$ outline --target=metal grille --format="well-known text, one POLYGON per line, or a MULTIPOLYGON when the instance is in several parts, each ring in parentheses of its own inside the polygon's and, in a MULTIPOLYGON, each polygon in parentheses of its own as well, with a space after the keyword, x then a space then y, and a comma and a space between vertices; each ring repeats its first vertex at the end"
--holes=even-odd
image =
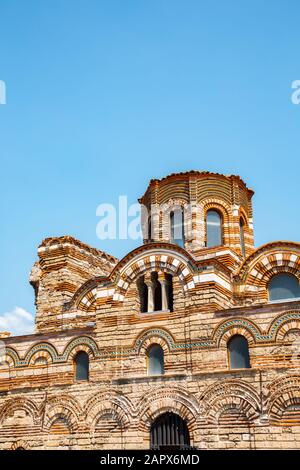
POLYGON ((151 427, 150 437, 150 441, 151 449, 160 450, 170 448, 170 450, 175 449, 186 449, 190 447, 190 442, 189 431, 186 422, 178 415, 174 413, 168 412, 158 417, 154 422, 151 427))

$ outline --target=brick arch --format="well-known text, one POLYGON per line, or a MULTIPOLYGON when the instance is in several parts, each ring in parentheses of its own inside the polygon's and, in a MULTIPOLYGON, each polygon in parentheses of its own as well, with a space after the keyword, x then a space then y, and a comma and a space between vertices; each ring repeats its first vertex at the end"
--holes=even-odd
POLYGON ((97 299, 98 287, 94 287, 85 292, 80 296, 76 299, 76 307, 81 310, 88 312, 91 308, 95 303, 97 299))
POLYGON ((47 342, 40 342, 42 343, 37 343, 30 348, 25 357, 24 360, 25 365, 31 364, 30 363, 33 357, 38 353, 42 352, 46 354, 51 358, 51 362, 55 362, 57 361, 59 356, 57 351, 55 347, 51 344, 47 342))
POLYGON ((205 241, 207 237, 206 230, 206 222, 207 212, 210 210, 215 210, 219 213, 221 217, 222 231, 222 245, 231 245, 231 231, 230 224, 232 220, 231 209, 230 205, 223 200, 219 198, 215 197, 206 198, 201 201, 203 214, 203 224, 204 222, 203 228, 205 241))
MULTIPOLYGON (((174 283, 174 278, 177 278, 179 285, 177 283, 176 288, 177 292, 181 290, 183 296, 186 296, 186 292, 190 289, 195 287, 193 275, 189 273, 183 265, 179 266, 178 269, 172 268, 164 263, 156 261, 155 266, 150 266, 149 263, 142 268, 142 266, 138 272, 136 269, 134 276, 129 280, 125 281, 126 289, 120 287, 120 285, 116 287, 114 296, 114 300, 121 301, 123 302, 126 298, 127 291, 132 287, 137 288, 137 282, 141 277, 154 272, 158 274, 163 273, 168 274, 172 276, 174 283)), ((139 302, 139 294, 137 289, 137 296, 136 298, 139 302)))
MULTIPOLYGON (((148 272, 152 272, 154 271, 159 272, 159 271, 167 273, 173 276, 180 276, 185 268, 185 266, 181 264, 179 267, 171 265, 169 260, 166 262, 161 260, 162 257, 155 256, 155 261, 151 262, 149 261, 149 257, 145 257, 142 264, 135 265, 134 269, 134 273, 131 277, 127 279, 129 285, 134 282, 140 277, 148 272)), ((182 282, 182 277, 180 279, 182 282)), ((183 274, 183 278, 185 277, 183 274)), ((127 287, 125 290, 127 291, 127 287)))
POLYGON ((199 406, 197 401, 194 396, 187 391, 175 386, 171 387, 161 387, 152 389, 142 396, 137 406, 138 414, 140 418, 139 427, 140 431, 149 432, 153 421, 159 416, 167 412, 172 412, 177 414, 186 421, 190 432, 191 439, 193 438, 193 434, 196 424, 199 412, 199 406))
POLYGON ((278 315, 271 323, 268 330, 268 335, 269 339, 274 341, 279 340, 281 341, 289 330, 296 329, 300 329, 300 311, 291 311, 284 314, 278 315))
POLYGON ((77 419, 79 419, 83 412, 83 410, 80 404, 74 397, 64 393, 56 395, 50 396, 47 399, 46 406, 50 409, 60 405, 62 405, 66 408, 70 409, 71 412, 79 418, 77 419))
POLYGON ((80 351, 84 351, 88 353, 90 357, 95 357, 99 355, 99 350, 98 346, 96 342, 93 338, 86 336, 80 336, 72 339, 67 345, 64 350, 63 357, 66 360, 72 359, 76 353, 80 351))
POLYGON ((223 223, 229 223, 230 216, 231 212, 231 208, 230 205, 223 200, 218 198, 210 198, 203 199, 201 202, 203 208, 204 220, 206 220, 206 215, 208 211, 214 209, 219 212, 222 217, 223 221, 223 223))
POLYGON ((78 307, 82 299, 90 292, 92 292, 92 297, 96 296, 98 284, 105 279, 109 279, 105 276, 96 276, 86 281, 77 289, 72 298, 70 302, 67 304, 70 309, 73 305, 74 306, 78 307))
MULTIPOLYGON (((228 224, 230 223, 231 213, 231 209, 230 205, 223 200, 222 199, 210 197, 211 198, 206 198, 201 201, 204 219, 204 224, 206 221, 206 216, 208 211, 213 209, 220 213, 222 219, 222 223, 224 224, 228 224)), ((226 237, 225 238, 225 234, 223 234, 225 239, 223 242, 227 244, 228 233, 226 237)))
POLYGON ((30 448, 30 441, 18 440, 14 442, 13 443, 10 448, 10 450, 16 450, 21 447, 25 450, 31 449, 30 448))
POLYGON ((92 429, 94 429, 97 422, 103 415, 109 413, 116 417, 121 424, 125 428, 129 427, 134 411, 131 401, 121 393, 114 390, 108 390, 105 392, 101 392, 94 395, 88 399, 84 407, 84 414, 86 423, 92 429))
POLYGON ((8 363, 9 367, 16 367, 18 364, 20 360, 19 356, 16 350, 10 347, 5 347, 5 361, 8 363))
POLYGON ((74 432, 78 427, 81 416, 82 410, 80 406, 77 401, 69 396, 65 395, 59 395, 61 396, 52 397, 47 400, 45 413, 44 424, 44 429, 49 432, 52 425, 56 420, 61 418, 66 421, 71 432, 74 432))
POLYGON ((47 365, 51 363, 53 358, 52 357, 48 350, 40 350, 38 351, 37 351, 31 355, 28 365, 34 365, 37 360, 41 358, 45 359, 47 365))
POLYGON ((109 448, 124 449, 126 448, 125 442, 128 429, 128 425, 122 421, 122 417, 114 410, 109 407, 105 408, 105 403, 100 412, 95 418, 93 425, 90 431, 91 433, 91 443, 94 449, 100 450, 109 448))
POLYGON ((225 425, 226 427, 231 426, 249 425, 250 423, 249 418, 245 412, 244 406, 243 402, 239 399, 233 398, 226 401, 221 408, 219 413, 216 417, 218 425, 225 425))
POLYGON ((172 268, 164 263, 160 263, 156 262, 154 266, 152 266, 148 263, 142 267, 140 265, 140 269, 135 271, 134 276, 130 279, 123 281, 119 280, 118 284, 115 290, 114 296, 114 300, 123 301, 127 293, 128 289, 132 286, 138 288, 136 284, 140 277, 144 276, 148 273, 152 273, 153 272, 170 274, 173 278, 178 277, 179 283, 183 293, 185 296, 185 292, 192 287, 191 283, 188 287, 188 283, 192 282, 194 288, 194 283, 192 274, 188 277, 187 272, 182 273, 185 268, 181 265, 181 270, 172 268))
POLYGON ((273 242, 263 246, 258 249, 245 260, 236 276, 237 281, 243 284, 266 288, 267 284, 273 275, 282 272, 287 272, 295 275, 299 278, 300 258, 300 244, 291 242, 273 242))
MULTIPOLYGON (((300 323, 296 322, 298 323, 288 325, 288 327, 284 333, 284 334, 281 340, 279 336, 279 340, 281 341, 288 342, 296 342, 295 347, 295 349, 298 345, 300 336, 300 323)), ((295 354, 297 353, 297 349, 296 348, 295 354)))
POLYGON ((268 414, 271 422, 274 424, 288 424, 284 422, 286 418, 285 413, 290 407, 295 406, 299 409, 295 414, 293 422, 288 423, 289 425, 294 424, 300 424, 300 375, 290 375, 282 379, 276 380, 269 385, 270 393, 267 403, 268 414))
MULTIPOLYGON (((222 424, 229 425, 232 418, 232 415, 235 416, 236 422, 236 427, 240 424, 250 424, 251 420, 253 420, 253 413, 248 411, 249 405, 246 400, 241 397, 235 396, 230 396, 222 398, 215 407, 211 409, 211 413, 207 417, 207 421, 211 424, 222 424)), ((255 414, 254 419, 257 417, 255 414)))
POLYGON ((215 329, 213 333, 213 339, 217 346, 226 347, 229 340, 232 336, 239 334, 245 337, 250 345, 256 343, 262 334, 260 328, 253 322, 243 318, 233 318, 235 319, 226 320, 220 323, 215 329))
POLYGON ((144 245, 134 250, 124 257, 115 267, 109 277, 99 277, 86 284, 85 289, 78 290, 70 304, 74 303, 77 308, 84 311, 88 311, 98 298, 109 299, 114 302, 123 302, 125 295, 130 284, 147 271, 147 269, 164 271, 170 274, 178 276, 181 283, 186 291, 195 287, 193 276, 195 270, 194 261, 190 254, 183 248, 164 242, 157 242, 150 245, 144 245))
MULTIPOLYGON (((243 222, 244 240, 245 256, 246 258, 248 253, 249 255, 249 242, 251 245, 251 254, 253 251, 253 228, 251 215, 247 214, 247 213, 244 207, 240 206, 238 213, 238 221, 239 225, 238 230, 239 237, 238 242, 240 244, 240 223, 241 219, 243 222)), ((242 250, 241 253, 242 255, 242 250)))
POLYGON ((289 396, 282 396, 278 397, 272 404, 272 406, 269 412, 270 424, 288 425, 300 425, 300 390, 293 390, 285 393, 289 396))
POLYGON ((163 329, 157 328, 152 328, 142 332, 135 341, 134 346, 137 352, 141 354, 144 354, 150 345, 155 344, 159 344, 163 348, 164 352, 168 352, 172 349, 175 342, 174 338, 169 331, 163 329))
POLYGON ((256 276, 256 283, 259 283, 259 287, 260 287, 266 290, 266 295, 268 299, 268 286, 273 277, 279 274, 289 274, 298 277, 297 275, 298 269, 296 269, 292 267, 287 263, 284 265, 279 265, 278 262, 273 260, 273 264, 271 268, 267 271, 262 274, 262 272, 261 271, 260 276, 256 276))
POLYGON ((40 415, 39 410, 36 404, 32 400, 20 397, 16 398, 12 398, 7 401, 3 405, 0 410, 0 425, 2 425, 3 421, 12 413, 17 410, 25 410, 32 418, 34 424, 40 424, 40 415))
MULTIPOLYGON (((162 213, 168 216, 166 217, 170 217, 170 213, 175 210, 178 209, 182 209, 183 212, 187 206, 188 207, 190 204, 188 200, 184 200, 179 198, 170 198, 169 200, 165 202, 158 206, 157 212, 160 218, 162 213)), ((159 228, 161 231, 161 225, 160 223, 159 228)))
POLYGON ((120 427, 120 428, 124 428, 129 425, 128 424, 124 422, 122 414, 118 412, 113 408, 109 402, 104 402, 98 407, 92 426, 92 430, 95 430, 97 424, 101 419, 106 417, 107 416, 113 417, 120 427))
POLYGON ((159 345, 163 350, 164 354, 168 353, 169 352, 169 348, 167 342, 162 338, 158 336, 153 336, 151 337, 146 339, 140 349, 139 352, 141 355, 146 355, 150 347, 154 345, 159 345))
POLYGON ((206 422, 210 424, 218 424, 221 416, 229 409, 234 409, 239 415, 246 416, 250 423, 259 416, 261 411, 260 398, 254 387, 244 382, 237 380, 226 380, 222 382, 216 382, 207 388, 203 393, 201 397, 201 411, 206 422))
POLYGON ((241 206, 239 207, 238 216, 239 221, 242 218, 244 222, 247 229, 249 229, 249 216, 246 211, 244 207, 241 206))
POLYGON ((94 357, 94 356, 93 352, 89 346, 85 345, 76 345, 71 351, 68 357, 68 361, 70 362, 74 361, 74 360, 76 356, 79 352, 83 352, 87 353, 90 359, 94 357))
POLYGON ((194 288, 195 286, 193 278, 193 270, 188 260, 171 250, 149 251, 137 257, 131 264, 125 266, 122 271, 118 280, 113 298, 114 300, 123 301, 127 291, 130 285, 147 272, 156 271, 162 271, 177 277, 182 285, 184 290, 188 290, 194 288))
MULTIPOLYGON (((46 430, 50 435, 52 430, 51 428, 58 422, 63 422, 63 434, 67 434, 72 433, 77 429, 76 423, 74 427, 74 421, 72 420, 72 416, 69 411, 57 411, 51 416, 47 417, 47 422, 45 423, 44 430, 46 430)), ((53 432, 57 433, 57 429, 53 432)))
POLYGON ((275 276, 279 274, 284 274, 284 273, 292 275, 298 279, 298 280, 300 284, 299 273, 298 269, 291 266, 290 267, 288 263, 284 265, 274 265, 271 270, 265 273, 261 279, 261 285, 265 286, 267 289, 269 283, 272 279, 275 276))
POLYGON ((96 406, 92 412, 93 416, 91 416, 92 421, 86 422, 90 424, 90 428, 92 432, 95 431, 98 421, 107 416, 113 417, 113 418, 120 428, 121 429, 125 429, 129 427, 129 420, 125 419, 125 415, 123 411, 119 409, 119 407, 112 403, 108 400, 106 400, 96 406))
POLYGON ((158 236, 161 232, 163 239, 170 239, 170 231, 166 232, 165 230, 167 226, 169 231, 171 228, 171 223, 170 216, 171 212, 176 210, 181 209, 184 217, 183 221, 184 221, 184 234, 185 238, 187 235, 186 231, 187 227, 185 217, 187 208, 191 205, 188 199, 185 200, 180 198, 172 198, 158 206, 157 212, 159 215, 159 219, 158 230, 158 236))

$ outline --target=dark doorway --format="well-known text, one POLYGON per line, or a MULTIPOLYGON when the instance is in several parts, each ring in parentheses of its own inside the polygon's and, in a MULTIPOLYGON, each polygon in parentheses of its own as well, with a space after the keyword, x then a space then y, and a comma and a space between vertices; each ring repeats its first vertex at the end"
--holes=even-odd
POLYGON ((176 414, 171 412, 167 412, 159 416, 153 423, 151 427, 150 436, 150 445, 151 449, 158 450, 162 450, 185 449, 190 447, 190 440, 188 427, 185 421, 180 416, 176 414))

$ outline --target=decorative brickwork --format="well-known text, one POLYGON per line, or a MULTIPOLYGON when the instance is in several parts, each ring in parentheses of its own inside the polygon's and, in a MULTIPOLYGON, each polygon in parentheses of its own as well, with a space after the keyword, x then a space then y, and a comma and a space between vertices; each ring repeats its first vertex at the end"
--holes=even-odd
POLYGON ((173 244, 166 235, 169 222, 159 213, 152 221, 155 236, 120 260, 69 237, 46 239, 39 248, 38 257, 29 279, 35 290, 37 311, 35 334, 17 337, 0 334, 6 348, 0 367, 0 449, 147 449, 150 445, 150 430, 155 420, 166 413, 174 413, 187 423, 191 445, 201 449, 259 449, 300 448, 300 298, 290 298, 269 302, 269 281, 278 274, 286 273, 300 279, 300 244, 289 242, 273 242, 254 250, 251 198, 253 194, 238 176, 227 176, 203 172, 187 172, 152 181, 141 200, 147 207, 165 205, 170 212, 177 206, 191 205, 190 219, 192 231, 185 233, 184 248, 173 244), (247 340, 251 368, 231 368, 228 341, 239 335, 247 340), (218 211, 222 220, 223 245, 206 248, 206 212, 211 209, 218 211), (163 297, 160 308, 141 309, 139 282, 142 278, 149 297, 154 291, 154 275, 163 297), (164 375, 148 375, 148 349, 154 345, 162 347, 164 375), (76 380, 76 359, 79 352, 85 352, 89 365, 89 380, 76 380), (243 224, 245 248, 243 253, 240 229, 243 224), (167 290, 171 280, 172 294, 167 290))

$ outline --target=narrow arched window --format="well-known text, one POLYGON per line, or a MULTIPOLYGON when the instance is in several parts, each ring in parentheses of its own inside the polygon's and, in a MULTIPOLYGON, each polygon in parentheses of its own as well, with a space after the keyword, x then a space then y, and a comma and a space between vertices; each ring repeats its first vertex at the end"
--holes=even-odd
POLYGON ((245 256, 246 253, 245 248, 245 232, 244 227, 245 229, 245 224, 243 219, 241 216, 240 221, 240 242, 242 255, 245 256))
POLYGON ((83 351, 79 351, 81 352, 78 352, 75 358, 75 377, 76 381, 88 381, 89 379, 89 357, 87 353, 83 351))
POLYGON ((274 276, 269 283, 268 288, 269 300, 273 301, 280 300, 296 298, 300 297, 300 289, 299 280, 293 275, 285 273, 281 273, 274 276))
POLYGON ((164 352, 161 346, 157 344, 151 345, 147 352, 147 363, 148 375, 163 375, 164 373, 164 352))
POLYGON ((166 274, 166 291, 167 305, 170 312, 173 312, 173 276, 170 274, 166 274))
POLYGON ((222 219, 220 213, 215 210, 209 210, 206 215, 206 246, 208 247, 212 247, 222 245, 223 242, 222 237, 222 219))
POLYGON ((148 241, 151 242, 152 240, 152 218, 150 213, 148 220, 148 241))
POLYGON ((156 272, 152 272, 151 274, 151 278, 153 285, 153 292, 154 296, 153 301, 154 306, 153 310, 156 311, 161 311, 162 309, 162 288, 161 284, 158 279, 158 273, 156 272))
POLYGON ((184 247, 184 217, 183 210, 182 208, 178 208, 170 213, 170 237, 171 243, 177 244, 178 245, 182 247, 184 247))
POLYGON ((141 313, 149 311, 148 310, 148 288, 144 280, 144 276, 141 276, 137 281, 137 285, 139 294, 140 304, 140 311, 141 313))
POLYGON ((230 369, 250 368, 249 348, 247 339, 241 335, 235 335, 229 340, 228 345, 229 360, 230 364, 230 369))

